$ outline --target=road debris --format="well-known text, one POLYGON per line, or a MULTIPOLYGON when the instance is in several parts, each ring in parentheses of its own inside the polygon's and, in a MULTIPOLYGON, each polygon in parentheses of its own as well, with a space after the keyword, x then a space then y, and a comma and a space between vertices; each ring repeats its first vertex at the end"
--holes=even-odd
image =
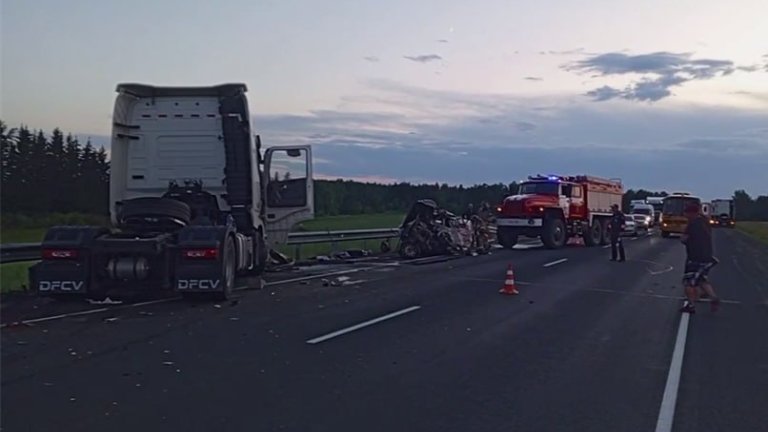
POLYGON ((175 363, 176 362, 168 361, 164 361, 162 364, 166 366, 173 366, 175 363))
POLYGON ((222 306, 219 304, 214 304, 213 307, 217 309, 220 309, 222 306))
POLYGON ((90 304, 97 305, 118 305, 123 303, 122 301, 118 300, 112 300, 112 299, 108 297, 103 300, 101 300, 87 299, 87 300, 90 304))
POLYGON ((116 322, 119 318, 117 317, 111 317, 104 319, 104 322, 109 322, 107 323, 116 322))
POLYGON ((230 317, 229 320, 232 321, 238 321, 241 319, 238 317, 230 317))

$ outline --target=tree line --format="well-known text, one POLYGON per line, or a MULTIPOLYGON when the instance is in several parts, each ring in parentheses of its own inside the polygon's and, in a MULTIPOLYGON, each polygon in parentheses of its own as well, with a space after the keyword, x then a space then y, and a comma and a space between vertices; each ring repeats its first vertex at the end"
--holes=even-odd
MULTIPOLYGON (((96 149, 88 140, 83 146, 77 138, 56 128, 49 134, 23 126, 10 129, 0 119, 0 155, 2 159, 2 175, 0 199, 3 214, 21 214, 78 213, 108 215, 109 171, 108 155, 104 148, 96 149)), ((485 201, 492 206, 498 205, 506 196, 517 193, 519 184, 515 183, 484 184, 466 187, 443 184, 374 184, 343 180, 315 180, 315 204, 317 216, 348 215, 393 212, 404 213, 417 199, 434 199, 440 206, 456 213, 463 212, 471 202, 476 206, 485 201)), ((744 190, 734 192, 738 220, 768 220, 768 196, 750 197, 744 190)), ((628 211, 630 201, 655 196, 666 196, 666 192, 628 189, 623 196, 623 208, 628 211)))
POLYGON ((103 214, 108 212, 109 170, 108 156, 104 148, 95 149, 89 140, 83 146, 77 138, 69 134, 65 135, 60 129, 54 129, 48 136, 42 131, 31 130, 27 127, 9 128, 0 121, 1 190, 0 198, 3 214, 16 213, 41 214, 49 212, 103 214))

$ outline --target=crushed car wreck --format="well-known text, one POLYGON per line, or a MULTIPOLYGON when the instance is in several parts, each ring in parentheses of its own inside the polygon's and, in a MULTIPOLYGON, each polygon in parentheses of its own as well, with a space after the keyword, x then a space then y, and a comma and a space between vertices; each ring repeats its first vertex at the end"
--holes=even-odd
POLYGON ((490 250, 487 222, 480 216, 474 215, 469 219, 459 217, 445 209, 439 208, 435 201, 428 199, 415 201, 400 227, 400 241, 399 252, 400 256, 406 259, 411 259, 428 256, 468 254, 473 252, 486 253, 490 250))

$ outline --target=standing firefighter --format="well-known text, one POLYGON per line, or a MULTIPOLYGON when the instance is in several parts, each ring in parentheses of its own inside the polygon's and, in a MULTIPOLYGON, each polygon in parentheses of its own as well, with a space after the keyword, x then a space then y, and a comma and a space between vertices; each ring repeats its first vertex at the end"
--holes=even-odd
POLYGON ((617 248, 618 250, 618 261, 623 262, 626 260, 624 247, 621 236, 626 223, 625 216, 619 208, 617 204, 611 206, 613 213, 610 222, 610 229, 611 251, 612 254, 611 261, 617 261, 617 248))

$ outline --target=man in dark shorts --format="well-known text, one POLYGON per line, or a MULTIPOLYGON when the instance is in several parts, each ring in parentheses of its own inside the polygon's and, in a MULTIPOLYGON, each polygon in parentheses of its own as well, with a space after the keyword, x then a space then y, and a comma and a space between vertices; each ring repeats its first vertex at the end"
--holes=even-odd
POLYGON ((683 283, 687 301, 680 312, 694 313, 699 289, 703 290, 711 300, 711 307, 713 312, 718 309, 720 301, 708 279, 708 271, 718 263, 717 259, 713 256, 711 229, 707 219, 702 215, 700 204, 692 203, 685 208, 685 212, 688 222, 685 232, 681 238, 686 247, 686 261, 683 278, 683 283))

